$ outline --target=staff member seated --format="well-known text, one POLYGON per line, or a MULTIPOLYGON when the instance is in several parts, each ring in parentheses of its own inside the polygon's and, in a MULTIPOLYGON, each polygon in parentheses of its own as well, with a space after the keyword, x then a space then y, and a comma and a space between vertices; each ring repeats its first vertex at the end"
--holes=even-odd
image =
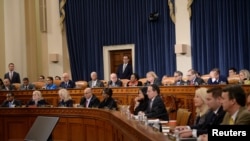
POLYGON ((100 103, 99 108, 112 109, 117 109, 117 105, 115 101, 112 97, 113 92, 111 88, 104 88, 103 91, 102 95, 103 97, 103 101, 100 103))
POLYGON ((1 107, 21 107, 22 103, 21 105, 21 101, 17 100, 14 98, 14 94, 9 92, 9 93, 6 94, 6 100, 2 103, 1 107))
POLYGON ((37 90, 33 92, 32 99, 28 102, 27 107, 42 107, 46 105, 47 105, 47 103, 42 96, 42 93, 39 91, 37 90))

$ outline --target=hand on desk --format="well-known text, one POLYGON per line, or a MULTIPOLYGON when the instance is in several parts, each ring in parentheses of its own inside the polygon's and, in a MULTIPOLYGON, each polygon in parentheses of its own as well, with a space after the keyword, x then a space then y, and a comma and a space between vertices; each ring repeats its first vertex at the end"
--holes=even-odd
POLYGON ((208 135, 207 134, 203 134, 198 137, 198 141, 208 141, 208 135))
POLYGON ((179 137, 182 138, 187 138, 192 137, 192 130, 188 129, 183 130, 179 131, 179 137))

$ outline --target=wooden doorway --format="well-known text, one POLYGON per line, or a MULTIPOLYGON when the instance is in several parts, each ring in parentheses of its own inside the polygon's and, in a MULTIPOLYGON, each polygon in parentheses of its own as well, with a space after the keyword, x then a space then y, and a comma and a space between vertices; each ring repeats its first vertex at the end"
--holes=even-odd
POLYGON ((115 55, 110 55, 112 51, 119 51, 117 52, 122 51, 120 52, 124 53, 124 50, 130 50, 130 53, 126 55, 130 55, 130 62, 132 65, 133 70, 134 72, 135 56, 135 44, 123 44, 121 45, 115 45, 103 46, 103 55, 104 71, 104 80, 109 80, 110 78, 110 73, 114 71, 113 70, 115 70, 114 72, 116 72, 115 68, 111 71, 111 66, 114 66, 115 67, 115 65, 111 65, 111 59, 113 60, 117 60, 121 62, 119 63, 122 63, 122 59, 123 55, 122 53, 121 57, 117 57, 120 59, 114 59, 110 57, 115 55))
POLYGON ((111 50, 110 53, 110 70, 112 74, 114 72, 115 74, 117 70, 119 65, 123 63, 123 56, 126 55, 128 56, 130 60, 129 59, 129 64, 133 65, 132 64, 132 50, 130 49, 127 49, 123 50, 111 50))

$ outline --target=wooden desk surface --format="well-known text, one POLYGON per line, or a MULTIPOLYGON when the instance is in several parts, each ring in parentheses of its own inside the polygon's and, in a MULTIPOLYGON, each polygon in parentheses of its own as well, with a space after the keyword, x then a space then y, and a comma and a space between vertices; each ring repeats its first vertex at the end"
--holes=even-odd
POLYGON ((124 115, 117 111, 113 111, 98 109, 76 108, 0 108, 0 140, 4 141, 11 140, 23 140, 31 127, 37 116, 54 116, 59 117, 59 121, 54 129, 52 134, 54 141, 70 141, 68 140, 77 141, 141 141, 167 141, 167 137, 159 132, 153 131, 151 127, 143 125, 136 121, 128 118, 124 115))
MULTIPOLYGON (((185 108, 192 112, 191 118, 189 123, 192 124, 195 118, 195 108, 193 104, 193 100, 194 94, 196 89, 203 87, 210 88, 215 86, 213 85, 201 85, 199 86, 164 86, 160 87, 160 91, 163 99, 164 99, 166 107, 170 107, 172 109, 169 113, 170 119, 176 119, 176 112, 178 108, 185 108), (174 100, 172 99, 170 98, 174 98, 174 100)), ((138 95, 139 87, 115 87, 117 88, 112 88, 113 90, 113 97, 118 101, 116 102, 120 105, 130 105, 132 100, 138 95)), ((42 93, 44 98, 52 105, 56 107, 59 99, 58 94, 58 90, 41 90, 42 93)), ((15 95, 16 99, 20 100, 25 104, 31 99, 33 91, 29 90, 30 91, 12 91, 15 95)), ((68 89, 75 103, 79 103, 81 98, 82 98, 84 91, 83 89, 68 89)), ((95 95, 101 99, 102 99, 102 92, 103 88, 93 88, 92 90, 95 95)), ((4 101, 6 97, 6 91, 0 91, 0 103, 4 101)), ((250 93, 250 85, 242 85, 242 86, 246 93, 250 93)), ((223 87, 227 85, 219 85, 219 86, 223 87)))

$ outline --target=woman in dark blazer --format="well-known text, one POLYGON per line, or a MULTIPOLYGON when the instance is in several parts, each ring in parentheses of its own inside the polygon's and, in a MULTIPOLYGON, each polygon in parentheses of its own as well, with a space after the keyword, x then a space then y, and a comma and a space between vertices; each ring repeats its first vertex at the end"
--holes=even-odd
POLYGON ((113 92, 111 88, 104 88, 103 91, 102 95, 103 97, 103 101, 100 103, 99 108, 105 108, 110 109, 114 110, 113 109, 117 110, 117 105, 115 101, 112 97, 113 92))
POLYGON ((27 103, 27 107, 35 106, 36 107, 42 107, 48 104, 42 96, 42 93, 39 91, 37 90, 33 92, 32 99, 27 103))
POLYGON ((66 90, 68 89, 60 89, 58 92, 60 99, 59 104, 58 102, 58 107, 73 107, 73 101, 68 91, 66 90))
POLYGON ((148 105, 149 97, 148 99, 147 92, 147 87, 143 87, 141 88, 140 88, 138 96, 135 98, 134 114, 135 115, 137 115, 139 111, 145 111, 147 109, 148 105))

